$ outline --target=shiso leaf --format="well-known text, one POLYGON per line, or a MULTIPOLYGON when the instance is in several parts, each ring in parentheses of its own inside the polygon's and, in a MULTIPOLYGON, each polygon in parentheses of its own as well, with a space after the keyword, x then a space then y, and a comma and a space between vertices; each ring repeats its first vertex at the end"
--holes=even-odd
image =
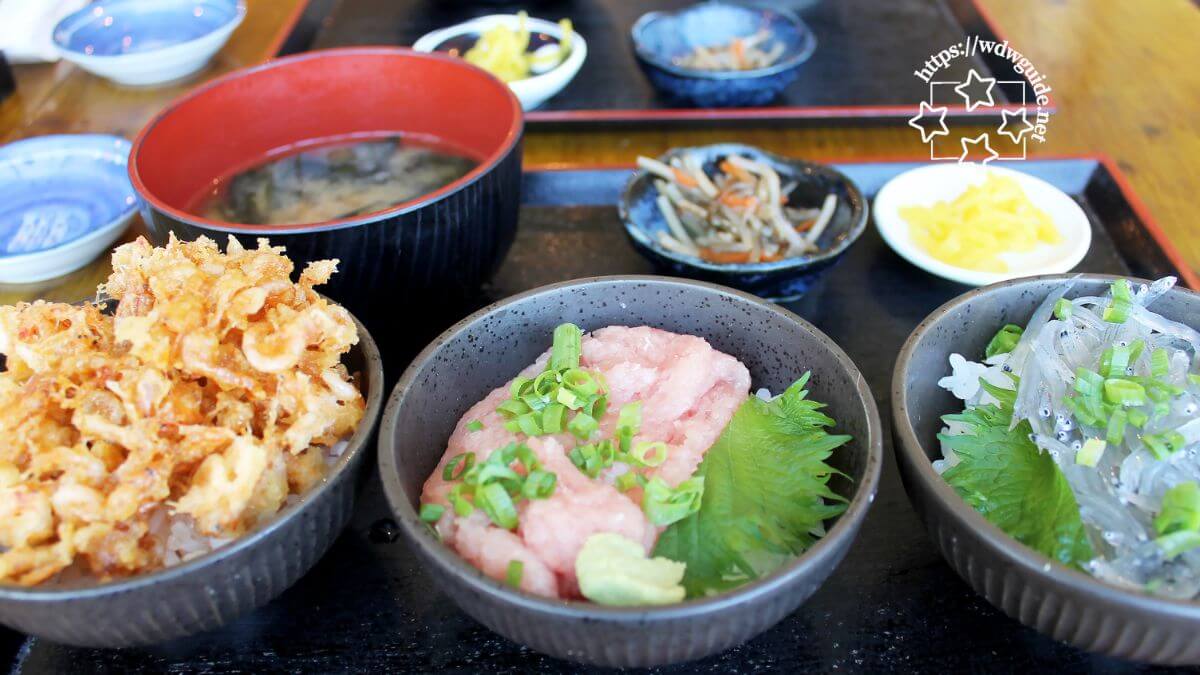
POLYGON ((771 402, 752 395, 740 406, 724 432, 707 453, 695 475, 704 479, 705 490, 699 511, 671 525, 660 536, 654 554, 687 564, 683 584, 689 597, 700 597, 732 588, 768 574, 812 545, 824 532, 824 522, 845 510, 845 499, 828 488, 828 480, 837 471, 826 462, 833 450, 850 440, 850 435, 831 435, 826 431, 835 421, 819 411, 824 405, 807 399, 806 385, 810 375, 806 374, 771 402))
POLYGON ((1016 392, 984 384, 999 403, 970 407, 960 414, 943 416, 943 422, 957 421, 968 428, 962 435, 941 434, 938 438, 958 456, 960 462, 943 472, 943 477, 965 501, 992 523, 1022 543, 1066 565, 1079 567, 1095 557, 1080 516, 1080 509, 1065 478, 1049 454, 1041 452, 1029 438, 1032 431, 1030 424, 1023 420, 1010 430, 1016 392))

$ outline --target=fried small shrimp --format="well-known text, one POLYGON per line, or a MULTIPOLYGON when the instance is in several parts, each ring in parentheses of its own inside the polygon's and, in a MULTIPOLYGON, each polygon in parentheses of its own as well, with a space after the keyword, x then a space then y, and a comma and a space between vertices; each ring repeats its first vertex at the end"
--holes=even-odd
POLYGON ((42 584, 70 567, 103 579, 136 574, 195 557, 238 536, 274 516, 285 504, 323 479, 338 444, 350 436, 362 418, 366 402, 340 359, 359 339, 353 318, 313 290, 336 273, 336 261, 312 262, 292 281, 294 266, 281 249, 260 240, 254 249, 230 239, 224 253, 209 238, 187 243, 172 239, 157 249, 143 238, 115 249, 112 274, 100 290, 118 303, 110 314, 100 304, 68 305, 38 301, 0 308, 0 349, 7 367, 0 375, 0 502, 0 583, 42 584))

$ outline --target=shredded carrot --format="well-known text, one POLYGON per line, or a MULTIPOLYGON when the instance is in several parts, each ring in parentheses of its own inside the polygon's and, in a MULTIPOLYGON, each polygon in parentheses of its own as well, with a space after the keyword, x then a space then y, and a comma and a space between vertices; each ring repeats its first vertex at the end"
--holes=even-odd
POLYGON ((697 187, 698 183, 695 178, 694 178, 685 172, 677 168, 672 168, 675 180, 686 187, 697 187))
POLYGON ((814 220, 810 220, 794 225, 794 229, 798 232, 806 232, 812 228, 816 221, 814 220))
MULTIPOLYGON (((703 246, 700 250, 700 257, 708 261, 720 264, 739 263, 746 263, 750 261, 750 252, 722 251, 717 251, 703 246)), ((776 254, 774 255, 765 255, 760 257, 760 262, 771 262, 783 259, 781 255, 776 254)))
POLYGON ((753 182, 753 177, 743 168, 732 163, 724 159, 720 165, 720 169, 724 172, 733 176, 738 182, 753 182))
POLYGON ((739 196, 733 193, 723 193, 718 198, 719 202, 727 206, 734 208, 743 208, 749 210, 756 209, 758 202, 757 198, 751 195, 743 196, 739 196))
POLYGON ((731 48, 737 64, 739 68, 744 67, 746 62, 745 57, 745 46, 742 39, 734 39, 731 44, 731 48))

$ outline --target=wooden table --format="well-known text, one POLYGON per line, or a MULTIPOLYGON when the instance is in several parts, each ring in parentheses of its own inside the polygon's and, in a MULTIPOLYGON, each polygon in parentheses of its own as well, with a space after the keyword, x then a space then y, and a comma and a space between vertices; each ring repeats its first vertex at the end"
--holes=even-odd
MULTIPOLYGON (((1189 0, 1157 0, 1135 3, 1077 0, 980 0, 1016 49, 1020 49, 1047 77, 1059 106, 1044 143, 1031 151, 1037 155, 1106 154, 1113 157, 1189 266, 1200 270, 1200 225, 1196 224, 1192 201, 1200 187, 1200 45, 1200 10, 1189 0)), ((18 93, 0 105, 0 142, 49 133, 106 131, 132 138, 144 123, 165 104, 201 80, 269 58, 278 48, 307 0, 253 0, 246 20, 211 66, 193 82, 157 89, 123 89, 64 64, 17 67, 18 93)), ((526 143, 526 167, 548 168, 582 164, 628 164, 640 154, 657 154, 671 147, 737 140, 786 154, 821 160, 921 156, 928 151, 911 127, 896 125, 859 127, 745 128, 529 133, 526 143)), ((110 271, 106 258, 70 275, 34 285, 0 285, 0 304, 36 298, 73 301, 88 297, 110 271)), ((141 231, 131 227, 130 238, 141 231)))

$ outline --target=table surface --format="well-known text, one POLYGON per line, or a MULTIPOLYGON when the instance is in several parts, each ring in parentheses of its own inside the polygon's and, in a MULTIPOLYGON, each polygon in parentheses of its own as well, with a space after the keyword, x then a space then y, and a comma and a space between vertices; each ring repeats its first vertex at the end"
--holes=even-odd
MULTIPOLYGON (((1031 155, 1106 154, 1113 157, 1190 267, 1200 270, 1200 227, 1195 225, 1194 198, 1200 187, 1200 71, 1194 65, 1200 62, 1200 9, 1190 0, 1161 0, 1133 3, 1079 0, 979 0, 1002 33, 1046 75, 1058 107, 1043 144, 1031 149, 1031 155)), ((748 143, 785 154, 820 160, 922 156, 929 153, 916 132, 901 122, 886 125, 819 127, 736 127, 676 130, 635 129, 531 131, 526 142, 526 167, 544 168, 583 164, 630 164, 640 154, 656 155, 672 147, 727 141, 748 143)), ((154 89, 125 89, 82 72, 69 63, 16 67, 18 92, 0 104, 0 142, 49 133, 105 132, 132 137, 155 112, 198 81, 154 89)), ((270 58, 306 4, 306 0, 254 0, 245 22, 199 80, 270 58)), ((0 304, 36 298, 73 301, 88 297, 109 272, 108 261, 105 257, 83 269, 61 278, 30 285, 0 285, 0 304)), ((956 127, 954 132, 974 136, 985 128, 956 127)), ((141 231, 140 225, 130 229, 130 238, 141 231)), ((336 7, 339 1, 313 0, 336 7)))
MULTIPOLYGON (((1200 72, 1194 65, 1200 62, 1200 9, 1190 0, 1158 0, 1136 3, 1078 0, 979 0, 1000 30, 1046 75, 1059 107, 1046 135, 1046 143, 1031 150, 1033 155, 1106 154, 1114 158, 1159 224, 1193 269, 1200 269, 1200 228, 1195 224, 1193 200, 1200 187, 1200 72)), ((730 127, 717 129, 658 130, 650 128, 530 132, 525 143, 527 168, 629 164, 640 154, 656 155, 671 147, 727 141, 745 142, 780 153, 820 160, 919 157, 929 152, 914 130, 900 123, 883 126, 730 127)), ((105 132, 132 137, 157 110, 199 81, 154 89, 125 89, 89 75, 66 63, 16 67, 18 93, 0 103, 0 142, 49 133, 105 132)), ((277 49, 307 0, 252 0, 246 21, 199 80, 268 59, 277 49)), ((0 304, 37 298, 72 301, 90 296, 109 271, 106 257, 69 276, 32 285, 0 285, 0 304)), ((968 126, 955 129, 971 136, 982 131, 968 126)), ((140 225, 131 229, 129 238, 141 231, 140 225)))

